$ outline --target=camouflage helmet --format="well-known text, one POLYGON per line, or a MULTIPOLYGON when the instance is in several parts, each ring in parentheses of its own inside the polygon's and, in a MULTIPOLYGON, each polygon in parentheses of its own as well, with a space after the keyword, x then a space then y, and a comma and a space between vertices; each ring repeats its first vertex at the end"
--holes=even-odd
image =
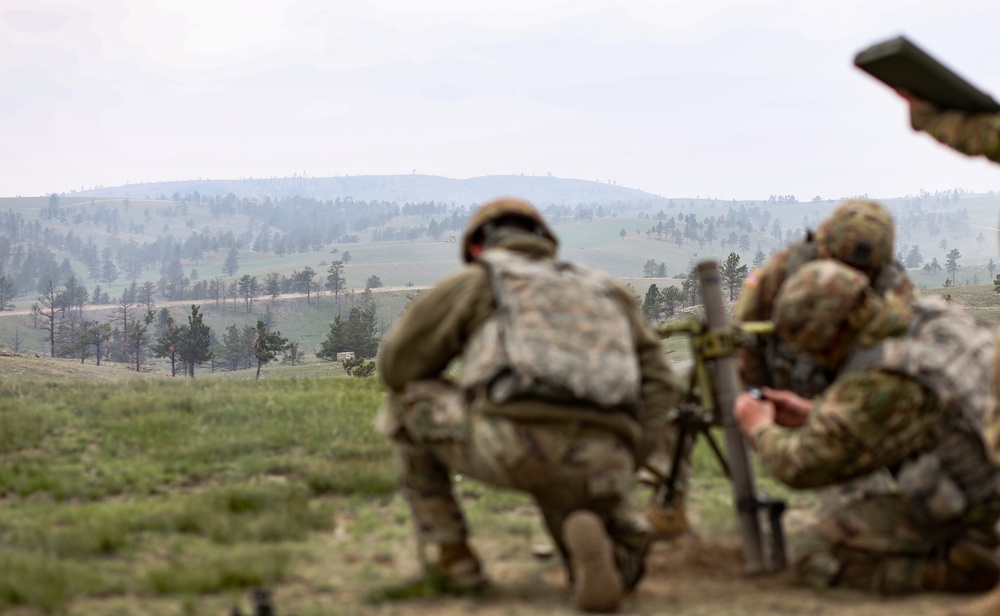
POLYGON ((470 262, 474 260, 469 247, 482 240, 485 226, 503 219, 516 218, 531 221, 534 225, 537 233, 558 245, 558 240, 537 209, 530 203, 520 199, 507 197, 494 200, 483 205, 472 215, 463 236, 462 247, 462 255, 465 262, 470 262))
POLYGON ((816 228, 815 239, 824 256, 836 259, 864 272, 872 279, 876 278, 880 269, 893 261, 894 237, 894 226, 891 215, 884 207, 875 201, 859 199, 844 201, 816 228))
POLYGON ((775 330, 780 339, 794 348, 818 360, 831 360, 844 342, 851 340, 853 336, 844 336, 858 330, 864 317, 859 308, 866 305, 869 295, 870 282, 864 274, 853 268, 832 259, 821 259, 807 263, 791 276, 780 289, 775 299, 774 314, 775 330))

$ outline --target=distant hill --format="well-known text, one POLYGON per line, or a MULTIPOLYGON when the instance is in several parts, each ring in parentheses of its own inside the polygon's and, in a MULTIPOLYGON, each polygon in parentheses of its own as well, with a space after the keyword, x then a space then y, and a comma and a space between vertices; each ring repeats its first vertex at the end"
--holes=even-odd
POLYGON ((225 180, 196 180, 135 184, 72 192, 72 196, 114 198, 151 198, 198 193, 203 196, 224 196, 232 193, 238 197, 279 199, 297 196, 326 200, 347 199, 403 203, 438 202, 453 203, 460 206, 484 202, 499 196, 512 195, 527 199, 540 206, 555 204, 590 204, 607 205, 616 203, 655 206, 668 202, 664 197, 625 187, 595 181, 518 175, 500 175, 461 179, 412 174, 408 175, 382 175, 309 178, 304 177, 225 180))

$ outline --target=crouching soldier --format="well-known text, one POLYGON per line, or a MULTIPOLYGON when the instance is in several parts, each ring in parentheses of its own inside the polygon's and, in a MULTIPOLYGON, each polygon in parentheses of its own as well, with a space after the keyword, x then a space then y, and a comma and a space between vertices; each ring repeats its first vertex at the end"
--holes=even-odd
POLYGON ((426 572, 459 587, 477 587, 487 583, 482 563, 469 545, 469 530, 452 488, 453 473, 532 495, 568 569, 574 604, 580 611, 613 611, 640 580, 650 536, 648 524, 630 495, 636 469, 663 431, 677 395, 656 334, 645 324, 631 292, 603 273, 555 260, 558 239, 534 207, 524 201, 502 198, 475 211, 463 239, 464 268, 415 300, 388 338, 380 355, 380 374, 390 391, 387 406, 380 417, 380 430, 392 439, 399 466, 401 488, 411 507, 426 572), (462 358, 460 383, 444 380, 443 373, 454 358, 462 358))
POLYGON ((890 470, 898 489, 892 493, 866 494, 821 517, 816 526, 796 545, 795 566, 805 580, 819 586, 846 586, 895 593, 922 591, 974 592, 995 586, 1000 570, 994 551, 999 541, 993 528, 1000 514, 997 467, 991 460, 983 435, 983 421, 993 407, 990 375, 996 346, 991 331, 965 312, 933 297, 906 301, 893 294, 878 297, 863 274, 834 260, 810 262, 788 279, 776 298, 774 318, 778 337, 838 375, 819 397, 807 399, 785 390, 765 390, 765 401, 743 394, 736 400, 736 415, 766 471, 794 488, 809 489, 839 484, 883 467, 890 470))

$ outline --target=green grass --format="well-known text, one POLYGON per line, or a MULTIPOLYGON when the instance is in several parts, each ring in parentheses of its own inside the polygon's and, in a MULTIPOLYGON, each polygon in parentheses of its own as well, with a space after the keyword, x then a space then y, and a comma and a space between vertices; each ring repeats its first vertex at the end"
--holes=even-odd
POLYGON ((4 458, 0 473, 0 606, 29 605, 45 613, 61 613, 75 597, 114 594, 203 594, 275 583, 285 578, 314 534, 334 531, 337 500, 354 494, 369 498, 391 493, 395 483, 388 442, 373 432, 373 418, 381 393, 374 379, 324 379, 302 378, 255 382, 162 380, 130 383, 53 382, 24 387, 8 380, 0 384, 0 445, 4 458))
MULTIPOLYGON (((260 381, 244 378, 149 379, 111 382, 28 380, 7 373, 0 381, 0 611, 17 608, 16 614, 173 614, 182 603, 187 613, 224 613, 231 596, 262 585, 281 588, 288 613, 347 613, 399 597, 432 595, 441 589, 397 585, 402 572, 414 573, 418 566, 409 559, 413 538, 407 505, 396 493, 396 471, 388 441, 374 431, 373 420, 382 395, 377 379, 342 378, 335 363, 276 368, 260 381)), ((513 562, 547 537, 529 498, 463 479, 456 484, 478 544, 489 545, 500 562, 513 562)), ((709 534, 735 532, 731 490, 710 450, 701 441, 694 451, 691 497, 699 532, 709 534)), ((996 320, 998 296, 985 286, 933 290, 996 320)), ((813 505, 813 495, 789 491, 758 472, 758 487, 801 508, 813 505)), ((668 358, 677 367, 690 359, 686 340, 680 337, 663 342, 668 358)))
MULTIPOLYGON (((344 563, 331 565, 349 570, 357 601, 377 603, 411 593, 437 593, 442 589, 393 588, 401 546, 413 540, 407 505, 396 493, 396 472, 388 441, 374 432, 373 420, 382 392, 375 379, 277 377, 259 381, 224 379, 172 379, 111 383, 79 381, 22 383, 11 379, 0 382, 0 420, 4 461, 0 471, 0 612, 14 607, 44 614, 79 613, 119 613, 110 607, 123 600, 148 607, 163 599, 185 602, 198 614, 228 595, 257 587, 305 586, 299 604, 307 614, 311 599, 331 591, 328 575, 311 573, 319 562, 328 573, 331 563, 322 546, 331 536, 346 536, 344 563)), ((529 497, 462 479, 456 485, 474 530, 505 538, 499 558, 512 559, 547 537, 529 497)), ((699 473, 716 474, 699 448, 694 459, 699 473)), ((719 497, 718 519, 727 518, 727 494, 719 497)))

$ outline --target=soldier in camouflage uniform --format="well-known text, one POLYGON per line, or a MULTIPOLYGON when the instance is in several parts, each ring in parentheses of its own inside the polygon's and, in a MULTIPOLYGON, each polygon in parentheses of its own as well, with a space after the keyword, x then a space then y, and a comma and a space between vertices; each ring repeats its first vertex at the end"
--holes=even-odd
MULTIPOLYGON (((881 296, 891 291, 907 299, 914 297, 914 287, 901 265, 893 259, 894 229, 891 214, 875 201, 855 199, 843 202, 818 227, 814 234, 779 251, 762 266, 749 274, 733 314, 735 321, 766 321, 771 319, 774 299, 787 279, 807 262, 824 258, 836 259, 866 274, 875 293, 881 296)), ((791 390, 802 396, 809 397, 819 394, 830 384, 833 375, 814 362, 773 339, 768 339, 759 345, 745 348, 740 355, 741 377, 745 385, 791 390)))
MULTIPOLYGON (((904 91, 899 92, 909 103, 911 125, 914 130, 926 132, 938 141, 969 156, 983 156, 1000 164, 1000 113, 970 113, 954 110, 943 110, 904 91)), ((974 615, 983 614, 1000 615, 1000 590, 986 599, 954 614, 974 615)), ((987 419, 985 431, 994 459, 1000 459, 1000 416, 995 415, 987 419)), ((996 397, 1000 401, 1000 364, 995 364, 993 376, 996 397)))
MULTIPOLYGON (((970 156, 983 156, 1000 164, 1000 113, 971 113, 954 110, 942 110, 927 102, 923 101, 904 91, 899 92, 909 101, 911 126, 914 130, 926 132, 934 138, 956 150, 970 156)), ((987 430, 988 438, 995 456, 1000 460, 1000 416, 991 418, 987 422, 987 430)), ((1000 399, 1000 364, 994 367, 994 382, 998 399, 1000 399)))
POLYGON ((805 489, 834 485, 885 467, 893 473, 898 489, 893 493, 867 494, 826 515, 796 544, 795 567, 804 580, 818 586, 846 586, 896 593, 923 591, 977 592, 992 588, 1000 575, 1000 565, 994 553, 998 540, 994 526, 1000 516, 1000 471, 990 460, 981 426, 994 404, 989 378, 996 344, 992 332, 967 313, 935 297, 905 301, 892 293, 880 297, 870 289, 869 280, 858 271, 831 259, 809 263, 788 279, 776 298, 774 319, 780 340, 838 373, 832 385, 812 401, 787 391, 773 392, 767 401, 742 394, 736 401, 735 414, 763 466, 773 477, 794 488, 805 489))
POLYGON ((468 528, 451 484, 453 472, 532 495, 566 564, 576 608, 586 611, 612 611, 640 580, 650 527, 630 497, 635 471, 662 432, 678 395, 655 333, 645 324, 632 293, 607 275, 556 260, 557 238, 533 206, 521 200, 505 199, 486 204, 473 215, 463 240, 465 267, 413 301, 385 343, 380 356, 380 375, 391 392, 380 416, 380 431, 392 438, 399 465, 401 488, 411 507, 426 572, 459 587, 479 587, 487 582, 480 561, 468 544, 468 528), (444 380, 445 369, 456 358, 463 360, 459 384, 444 380))
MULTIPOLYGON (((733 314, 735 321, 766 321, 771 319, 774 299, 787 278, 806 263, 823 258, 834 258, 857 268, 868 276, 872 289, 880 296, 892 291, 903 298, 913 298, 915 288, 902 267, 893 259, 894 229, 891 214, 875 201, 855 199, 843 202, 818 227, 815 233, 781 250, 748 276, 733 314)), ((806 398, 818 395, 832 382, 833 374, 806 356, 793 350, 771 336, 741 349, 739 357, 741 377, 745 386, 790 390, 806 398)), ((680 456, 684 462, 677 486, 677 495, 673 503, 659 505, 660 495, 655 495, 647 513, 657 539, 670 539, 688 530, 684 496, 688 481, 690 450, 680 456)), ((831 490, 820 499, 824 507, 838 507, 842 496, 861 491, 881 491, 887 488, 883 471, 871 476, 831 490)), ((659 485, 669 473, 676 443, 676 429, 667 429, 663 442, 645 466, 659 485)))
POLYGON ((934 138, 958 151, 970 156, 984 156, 992 161, 1000 163, 1000 113, 972 113, 955 110, 942 110, 927 102, 919 99, 906 92, 900 92, 909 103, 911 125, 914 130, 926 132, 934 138))

